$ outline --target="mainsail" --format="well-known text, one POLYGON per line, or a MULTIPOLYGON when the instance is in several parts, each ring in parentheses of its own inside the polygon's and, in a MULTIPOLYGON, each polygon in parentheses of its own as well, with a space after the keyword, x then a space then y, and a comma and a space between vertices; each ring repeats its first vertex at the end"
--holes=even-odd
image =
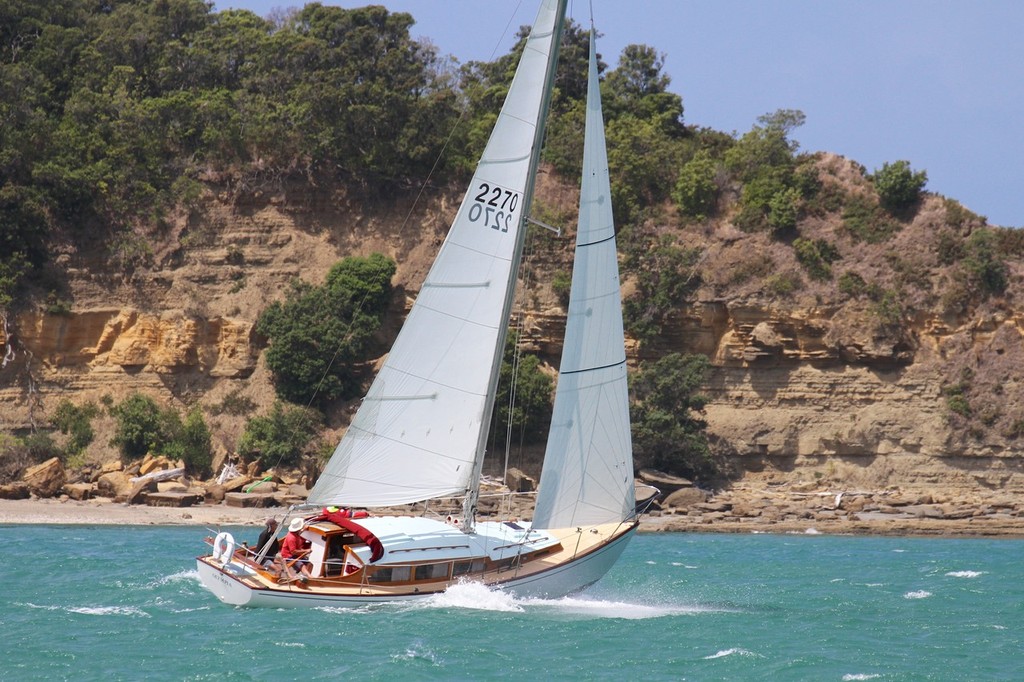
POLYGON ((341 504, 370 507, 403 504, 438 497, 475 494, 510 312, 525 228, 523 214, 529 209, 545 114, 567 0, 544 0, 510 89, 463 203, 397 339, 345 435, 307 499, 314 505, 341 504))
POLYGON ((533 523, 534 528, 562 528, 621 521, 634 512, 632 453, 620 288, 605 139, 596 61, 595 35, 592 28, 590 38, 590 56, 583 169, 576 248, 565 336, 552 418, 533 523))

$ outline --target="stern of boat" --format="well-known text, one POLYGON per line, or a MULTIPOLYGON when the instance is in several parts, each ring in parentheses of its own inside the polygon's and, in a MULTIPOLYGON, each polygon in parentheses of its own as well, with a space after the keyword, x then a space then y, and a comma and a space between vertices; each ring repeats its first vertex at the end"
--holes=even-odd
POLYGON ((244 567, 236 566, 233 562, 221 563, 210 556, 201 556, 196 559, 198 572, 202 584, 224 603, 239 606, 246 606, 252 601, 253 589, 241 580, 245 575, 244 567))

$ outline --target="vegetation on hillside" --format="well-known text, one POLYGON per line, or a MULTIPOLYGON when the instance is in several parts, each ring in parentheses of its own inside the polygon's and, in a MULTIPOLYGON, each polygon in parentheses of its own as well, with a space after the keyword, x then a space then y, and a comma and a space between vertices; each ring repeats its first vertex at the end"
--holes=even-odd
POLYGON ((269 412, 249 418, 237 447, 238 453, 250 461, 260 461, 264 467, 301 466, 305 458, 317 455, 324 447, 316 437, 322 422, 322 416, 313 409, 287 404, 276 400, 269 412))
POLYGON ((188 412, 184 420, 173 407, 160 407, 152 397, 139 393, 133 393, 119 403, 111 406, 110 411, 116 422, 116 431, 111 444, 117 446, 126 462, 141 458, 148 454, 158 454, 183 463, 187 472, 193 475, 206 476, 211 473, 211 436, 200 408, 196 405, 188 412))
POLYGON ((682 475, 706 483, 712 483, 719 473, 711 454, 706 435, 707 422, 702 417, 707 400, 700 392, 710 365, 707 356, 670 353, 653 362, 644 363, 633 378, 632 387, 635 399, 631 412, 634 454, 637 465, 651 467, 668 473, 682 475))
MULTIPOLYGON (((308 192, 345 192, 367 202, 464 177, 474 166, 511 80, 526 31, 507 55, 458 67, 410 35, 414 17, 377 6, 349 10, 315 3, 262 18, 243 10, 214 11, 205 0, 0 0, 0 324, 15 305, 44 305, 53 314, 70 311, 63 274, 50 255, 91 249, 121 271, 152 267, 156 243, 179 239, 170 226, 182 216, 199 216, 212 193, 238 201, 271 191, 286 196, 297 186, 308 192)), ((753 299, 782 308, 804 302, 831 306, 852 321, 836 342, 904 341, 908 320, 922 314, 955 320, 1004 305, 1014 283, 1013 261, 1024 255, 1024 240, 1016 231, 994 227, 950 198, 925 216, 927 173, 900 159, 872 171, 822 153, 803 153, 794 135, 806 118, 796 109, 766 113, 744 134, 730 134, 684 123, 683 97, 671 92, 662 54, 647 45, 629 45, 612 68, 601 62, 612 191, 627 297, 625 325, 646 351, 695 297, 753 299)), ((301 281, 260 316, 257 329, 269 339, 266 357, 280 399, 318 407, 356 394, 363 378, 354 368, 366 360, 389 303, 394 262, 374 256, 342 261, 320 286, 301 281)), ((706 478, 697 361, 665 357, 679 393, 664 396, 649 367, 636 377, 638 461, 706 478)), ((137 395, 109 408, 118 421, 115 442, 126 459, 155 448, 179 455, 197 472, 209 466, 210 432, 200 411, 171 414, 137 395)), ((544 155, 554 173, 575 178, 581 160, 588 33, 572 21, 565 30, 544 155)), ((317 416, 282 403, 249 421, 239 447, 266 460, 293 462, 310 448, 289 439, 321 428, 317 416)), ((75 457, 91 444, 97 407, 68 403, 50 416, 63 444, 10 438, 2 447, 30 458, 49 451, 75 457)), ((527 440, 540 437, 551 396, 538 359, 527 356, 520 365, 519 388, 528 399, 511 410, 513 430, 527 440)), ((980 382, 951 376, 944 395, 952 419, 983 425, 993 411, 977 408, 980 382)), ((207 411, 239 416, 254 412, 251 400, 234 393, 207 411)), ((554 294, 564 302, 569 274, 554 271, 554 294)), ((991 422, 1024 433, 1024 414, 991 422)), ((494 429, 502 434, 509 404, 500 396, 494 429)))

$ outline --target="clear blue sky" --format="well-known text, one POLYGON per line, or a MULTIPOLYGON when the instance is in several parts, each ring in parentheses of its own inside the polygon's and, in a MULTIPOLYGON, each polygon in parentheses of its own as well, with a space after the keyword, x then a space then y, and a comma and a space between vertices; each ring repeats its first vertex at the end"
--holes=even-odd
MULTIPOLYGON (((729 132, 747 132, 759 116, 780 109, 802 109, 808 122, 792 134, 804 151, 833 151, 860 162, 871 172, 886 162, 908 159, 913 169, 928 171, 927 189, 954 198, 995 225, 1024 228, 1024 0, 617 0, 593 0, 594 23, 603 36, 598 45, 604 61, 614 68, 625 44, 648 44, 666 55, 665 70, 672 78, 671 89, 683 97, 685 122, 729 132)), ((416 20, 412 37, 426 38, 461 62, 490 59, 510 50, 517 27, 531 23, 538 3, 534 0, 377 0, 393 11, 408 11, 416 20)), ((215 9, 247 8, 264 17, 273 9, 304 5, 302 0, 216 0, 215 9)), ((570 0, 570 14, 584 26, 589 25, 590 2, 570 0)), ((322 4, 355 7, 371 3, 327 0, 322 4)))

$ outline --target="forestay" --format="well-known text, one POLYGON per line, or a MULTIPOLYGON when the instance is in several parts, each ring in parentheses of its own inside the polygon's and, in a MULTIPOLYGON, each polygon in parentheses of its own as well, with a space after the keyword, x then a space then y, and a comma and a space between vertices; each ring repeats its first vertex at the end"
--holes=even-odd
POLYGON ((558 379, 552 423, 548 439, 533 526, 537 528, 562 528, 621 521, 632 515, 634 509, 633 472, 625 354, 616 245, 593 30, 590 36, 590 58, 583 169, 578 228, 566 331, 558 379))
POLYGON ((548 72, 553 70, 566 0, 544 0, 508 94, 469 189, 406 322, 348 430, 307 500, 316 506, 335 503, 371 507, 409 503, 436 497, 470 494, 475 491, 511 306, 512 294, 522 249, 523 215, 528 208, 548 89, 548 72))

